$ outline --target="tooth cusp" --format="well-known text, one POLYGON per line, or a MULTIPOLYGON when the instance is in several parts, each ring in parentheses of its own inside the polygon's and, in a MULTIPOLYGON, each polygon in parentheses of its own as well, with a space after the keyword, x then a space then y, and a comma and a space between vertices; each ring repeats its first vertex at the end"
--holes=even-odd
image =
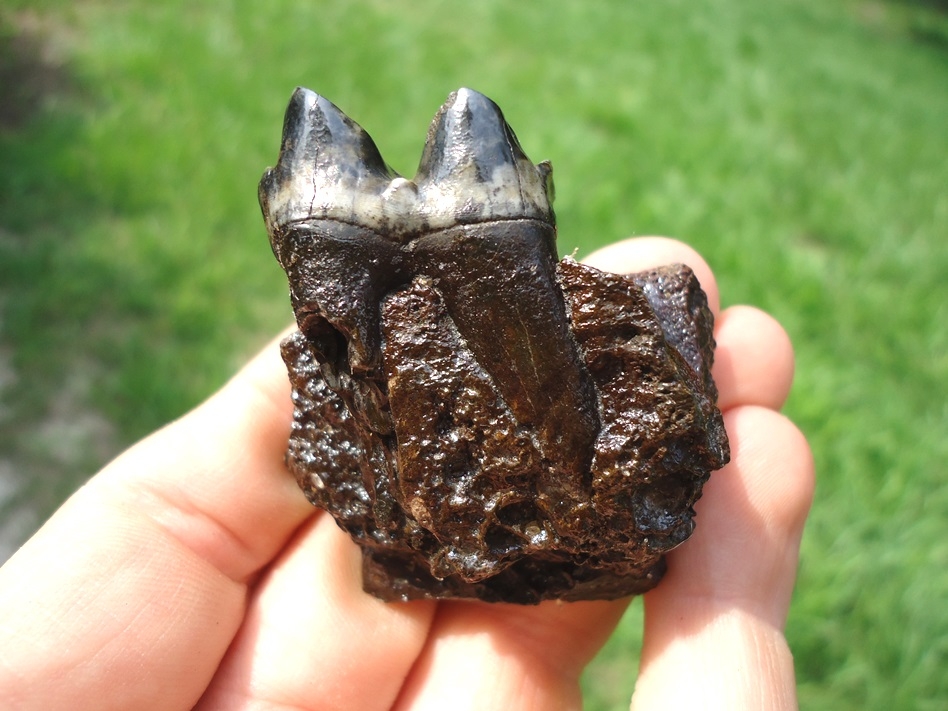
POLYGON ((547 186, 549 172, 534 165, 524 153, 514 133, 505 120, 502 111, 492 100, 473 90, 463 88, 450 96, 433 120, 416 178, 422 192, 426 195, 430 222, 450 222, 453 208, 458 223, 522 218, 552 221, 552 213, 547 186))
POLYGON ((415 180, 407 180, 388 168, 370 135, 324 97, 299 87, 291 99, 285 117, 281 151, 277 165, 265 173, 260 185, 260 203, 271 234, 294 223, 314 219, 336 220, 365 227, 402 244, 425 231, 449 228, 454 225, 512 219, 538 219, 552 224, 552 186, 549 162, 534 166, 523 152, 516 137, 495 103, 472 89, 462 89, 450 96, 433 120, 415 180))

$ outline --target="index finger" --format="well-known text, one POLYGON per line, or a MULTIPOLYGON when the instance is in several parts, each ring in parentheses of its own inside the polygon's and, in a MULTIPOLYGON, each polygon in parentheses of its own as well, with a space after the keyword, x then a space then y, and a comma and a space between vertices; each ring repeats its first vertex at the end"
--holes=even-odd
POLYGON ((707 297, 709 306, 716 319, 720 310, 720 299, 717 284, 710 267, 701 255, 694 249, 681 241, 661 236, 644 236, 624 239, 594 251, 581 261, 586 264, 602 270, 618 273, 632 273, 670 264, 683 263, 692 269, 707 297))

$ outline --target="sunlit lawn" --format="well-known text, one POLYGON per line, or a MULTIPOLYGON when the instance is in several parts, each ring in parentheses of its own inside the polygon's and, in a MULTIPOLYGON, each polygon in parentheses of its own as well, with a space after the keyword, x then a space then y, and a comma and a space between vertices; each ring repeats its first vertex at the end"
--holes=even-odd
MULTIPOLYGON (((390 164, 412 175, 429 121, 449 91, 467 84, 499 102, 530 157, 554 161, 561 252, 583 252, 628 234, 671 234, 693 243, 717 271, 725 304, 749 302, 774 312, 795 339, 798 376, 787 412, 809 436, 817 459, 819 486, 788 629, 805 709, 940 709, 948 706, 948 241, 948 23, 942 3, 826 2, 822 0, 509 3, 361 2, 8 2, 0 12, 0 477, 18 482, 0 513, 0 532, 33 527, 108 456, 198 402, 291 318, 284 280, 270 253, 254 195, 259 174, 276 159, 283 110, 294 85, 306 85, 328 96, 372 133, 390 164)), ((634 683, 641 611, 637 604, 584 680, 588 709, 624 709, 634 683)))

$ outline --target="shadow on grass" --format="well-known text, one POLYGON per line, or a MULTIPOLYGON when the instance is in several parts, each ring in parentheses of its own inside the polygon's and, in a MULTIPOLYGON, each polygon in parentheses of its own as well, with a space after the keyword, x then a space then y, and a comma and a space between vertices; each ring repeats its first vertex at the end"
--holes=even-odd
POLYGON ((0 19, 0 97, 0 131, 9 131, 22 128, 38 113, 46 97, 72 93, 76 85, 67 69, 47 56, 42 40, 33 33, 18 31, 0 19))
POLYGON ((902 0, 900 1, 906 4, 920 6, 928 8, 943 13, 948 14, 948 0, 902 0))
POLYGON ((906 32, 914 41, 928 46, 943 53, 948 53, 948 0, 888 0, 891 5, 904 9, 905 13, 906 32))
POLYGON ((88 405, 100 371, 88 343, 89 316, 105 304, 92 302, 70 284, 78 274, 84 283, 108 284, 114 277, 105 266, 85 260, 74 239, 79 226, 101 219, 106 207, 97 203, 89 179, 71 153, 83 126, 83 104, 88 100, 68 65, 57 61, 47 38, 17 22, 17 16, 0 16, 0 206, 0 563, 100 463, 114 454, 117 446, 112 424, 88 405))

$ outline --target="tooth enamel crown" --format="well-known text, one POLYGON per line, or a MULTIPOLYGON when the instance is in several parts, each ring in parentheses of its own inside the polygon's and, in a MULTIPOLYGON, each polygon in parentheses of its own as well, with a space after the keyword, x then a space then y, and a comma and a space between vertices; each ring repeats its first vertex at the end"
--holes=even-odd
POLYGON ((307 89, 297 87, 286 112, 281 150, 277 166, 267 171, 260 184, 260 203, 271 234, 285 231, 297 223, 312 220, 332 220, 359 225, 402 243, 421 233, 466 224, 501 220, 534 219, 553 224, 551 166, 547 161, 535 166, 525 155, 497 105, 479 92, 463 88, 450 95, 431 123, 418 171, 413 181, 400 176, 386 165, 371 137, 327 99, 307 89))

